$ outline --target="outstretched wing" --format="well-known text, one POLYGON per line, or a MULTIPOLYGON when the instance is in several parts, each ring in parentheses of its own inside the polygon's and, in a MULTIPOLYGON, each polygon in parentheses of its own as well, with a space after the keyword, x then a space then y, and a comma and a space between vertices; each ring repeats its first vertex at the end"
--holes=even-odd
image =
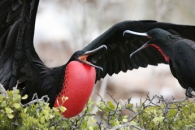
POLYGON ((44 95, 50 87, 50 83, 49 76, 51 72, 42 62, 36 52, 34 48, 33 43, 34 31, 35 21, 39 0, 1 0, 0 5, 0 83, 7 89, 12 89, 16 84, 18 80, 20 83, 18 87, 21 91, 21 93, 29 94, 29 97, 32 97, 33 93, 38 92, 38 94, 44 95))
POLYGON ((104 68, 104 72, 96 69, 97 74, 96 76, 96 80, 103 78, 108 74, 110 75, 119 73, 121 71, 125 72, 128 70, 136 69, 140 67, 146 67, 149 65, 158 65, 159 63, 163 63, 167 64, 167 63, 163 57, 156 48, 150 47, 147 48, 141 51, 140 51, 130 59, 130 54, 136 50, 141 46, 148 41, 148 39, 144 37, 132 35, 127 35, 123 36, 123 32, 126 30, 130 30, 138 32, 147 32, 152 29, 155 28, 161 28, 170 32, 173 34, 179 35, 184 38, 190 39, 195 41, 195 36, 194 38, 195 30, 195 26, 182 25, 178 25, 153 21, 126 21, 116 24, 101 35, 93 41, 87 46, 82 50, 86 51, 91 50, 101 45, 107 45, 108 49, 107 51, 103 50, 96 53, 88 58, 88 60, 94 64, 95 64, 104 68))

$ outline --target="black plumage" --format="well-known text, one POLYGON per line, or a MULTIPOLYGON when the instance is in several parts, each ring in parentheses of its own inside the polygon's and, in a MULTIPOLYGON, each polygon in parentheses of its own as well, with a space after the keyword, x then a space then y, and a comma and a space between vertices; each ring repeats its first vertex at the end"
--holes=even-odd
MULTIPOLYGON (((21 95, 28 94, 29 96, 25 103, 29 101, 34 93, 37 93, 39 97, 47 94, 50 98, 50 104, 52 107, 56 97, 61 90, 63 85, 66 66, 68 63, 59 67, 51 68, 46 67, 37 54, 34 48, 33 44, 35 21, 39 0, 1 0, 0 3, 0 83, 7 89, 12 89, 19 80, 18 88, 21 90, 21 95)), ((123 32, 128 29, 141 32, 148 31, 154 28, 161 28, 170 32, 195 41, 194 33, 195 35, 195 27, 186 25, 178 25, 153 21, 125 21, 116 24, 109 29, 93 41, 80 51, 83 54, 88 51, 92 50, 102 45, 107 45, 107 50, 103 49, 89 56, 87 60, 92 63, 103 68, 105 70, 96 69, 96 81, 104 78, 106 74, 112 75, 121 71, 125 72, 128 70, 136 69, 140 67, 147 67, 147 65, 156 65, 159 63, 167 63, 157 49, 150 47, 140 52, 131 59, 129 57, 130 54, 144 44, 148 39, 143 37, 128 35, 123 36, 123 32)), ((73 55, 69 60, 77 60, 78 56, 73 55)))
MULTIPOLYGON (((141 33, 137 34, 138 35, 147 36, 149 40, 141 47, 130 55, 132 57, 136 55, 135 53, 139 52, 148 47, 151 46, 158 49, 161 54, 162 54, 165 60, 169 63, 170 69, 173 75, 179 82, 182 87, 186 89, 186 96, 190 97, 194 97, 194 95, 190 92, 195 91, 195 71, 194 73, 195 67, 195 59, 194 61, 195 53, 195 42, 191 40, 187 39, 185 39, 177 35, 174 35, 169 32, 159 28, 156 28, 151 30, 146 33, 141 33)), ((127 33, 134 34, 136 35, 136 33, 134 32, 128 31, 124 31, 127 33)))

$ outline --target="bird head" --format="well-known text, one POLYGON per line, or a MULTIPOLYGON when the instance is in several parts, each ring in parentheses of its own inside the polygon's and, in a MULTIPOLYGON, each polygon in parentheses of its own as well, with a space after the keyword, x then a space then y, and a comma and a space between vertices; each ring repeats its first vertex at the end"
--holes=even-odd
POLYGON ((74 61, 79 61, 80 62, 88 65, 94 67, 103 71, 103 68, 99 66, 97 66, 88 61, 87 59, 89 56, 94 54, 104 48, 107 49, 107 46, 105 45, 101 45, 101 46, 93 50, 87 51, 81 51, 83 50, 75 52, 71 57, 69 61, 69 62, 74 61))
POLYGON ((167 31, 164 30, 159 28, 154 28, 156 29, 153 29, 145 33, 141 33, 128 30, 124 31, 123 35, 127 33, 135 35, 143 36, 148 38, 149 40, 139 48, 135 51, 130 54, 130 58, 131 57, 136 53, 142 50, 143 49, 148 47, 151 46, 155 47, 163 56, 168 63, 169 59, 169 55, 168 57, 169 53, 169 47, 173 44, 170 44, 171 38, 170 36, 173 35, 167 31))
POLYGON ((167 41, 171 38, 169 36, 173 35, 167 31, 164 30, 159 28, 154 28, 156 29, 153 29, 149 31, 146 33, 148 38, 151 40, 147 42, 149 43, 147 44, 155 44, 159 46, 159 47, 163 46, 161 47, 166 46, 167 46, 168 42, 165 41, 167 41))

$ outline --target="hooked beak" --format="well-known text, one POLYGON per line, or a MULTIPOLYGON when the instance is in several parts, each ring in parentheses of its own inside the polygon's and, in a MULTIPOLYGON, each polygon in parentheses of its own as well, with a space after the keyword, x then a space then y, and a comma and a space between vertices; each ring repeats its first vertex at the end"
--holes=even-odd
POLYGON ((88 56, 95 54, 95 53, 104 48, 107 50, 107 46, 105 45, 101 45, 101 46, 93 50, 89 51, 87 51, 82 55, 78 57, 78 60, 81 62, 94 67, 103 71, 103 68, 99 66, 97 66, 87 61, 88 56))
POLYGON ((130 54, 130 58, 132 58, 133 55, 138 52, 145 48, 146 48, 150 45, 147 44, 151 41, 149 41, 147 42, 135 51, 130 54))
MULTIPOLYGON (((151 39, 151 37, 146 33, 142 33, 129 30, 127 30, 123 32, 123 37, 126 33, 140 36, 144 36, 151 39)), ((151 41, 146 42, 143 46, 142 46, 135 51, 130 54, 130 58, 132 58, 133 55, 143 49, 149 46, 148 43, 151 41)))

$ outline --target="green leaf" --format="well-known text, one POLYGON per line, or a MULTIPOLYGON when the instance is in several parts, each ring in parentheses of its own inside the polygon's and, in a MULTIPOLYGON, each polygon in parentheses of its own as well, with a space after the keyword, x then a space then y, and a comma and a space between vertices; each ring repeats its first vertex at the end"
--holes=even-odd
POLYGON ((109 108, 105 107, 104 109, 103 107, 104 111, 109 112, 110 111, 109 108))
POLYGON ((28 95, 26 94, 21 98, 24 100, 28 98, 28 95))
POLYGON ((59 108, 62 113, 66 111, 66 108, 64 106, 60 106, 59 108))
POLYGON ((90 125, 88 129, 90 130, 93 130, 93 127, 91 126, 90 125))
POLYGON ((168 117, 172 117, 176 115, 175 114, 177 113, 177 110, 175 109, 171 109, 168 114, 168 117))
POLYGON ((2 101, 4 97, 3 98, 2 94, 0 94, 0 101, 2 101))
POLYGON ((11 98, 12 98, 13 93, 11 92, 13 91, 7 91, 8 97, 11 98))
POLYGON ((133 125, 136 125, 137 127, 137 123, 134 121, 129 122, 133 125))
POLYGON ((189 115, 189 117, 191 120, 195 120, 195 113, 191 113, 193 114, 189 115))
POLYGON ((25 114, 27 112, 27 108, 26 108, 23 109, 25 114))
POLYGON ((6 101, 3 101, 1 104, 2 107, 5 107, 6 105, 6 101))
POLYGON ((111 101, 108 101, 107 103, 110 109, 114 110, 115 108, 115 107, 111 101))
POLYGON ((17 110, 18 109, 22 106, 18 103, 14 103, 13 107, 14 106, 17 110))
POLYGON ((134 107, 131 109, 135 112, 137 112, 137 109, 134 107))
POLYGON ((42 116, 40 119, 41 124, 42 123, 45 123, 45 118, 42 116))
POLYGON ((55 117, 55 115, 54 114, 50 114, 49 117, 49 119, 51 119, 55 117))
POLYGON ((5 110, 5 112, 8 114, 10 114, 14 111, 11 109, 6 107, 5 110))
POLYGON ((128 119, 124 119, 121 121, 126 122, 128 121, 128 119))
POLYGON ((126 107, 128 108, 132 108, 133 106, 133 104, 127 104, 126 107))
POLYGON ((12 99, 16 100, 20 100, 21 99, 21 95, 17 94, 13 96, 15 97, 12 99))
POLYGON ((8 118, 12 119, 14 116, 11 114, 7 114, 8 118))
POLYGON ((164 118, 165 117, 155 117, 153 120, 154 123, 157 124, 162 122, 164 118))

